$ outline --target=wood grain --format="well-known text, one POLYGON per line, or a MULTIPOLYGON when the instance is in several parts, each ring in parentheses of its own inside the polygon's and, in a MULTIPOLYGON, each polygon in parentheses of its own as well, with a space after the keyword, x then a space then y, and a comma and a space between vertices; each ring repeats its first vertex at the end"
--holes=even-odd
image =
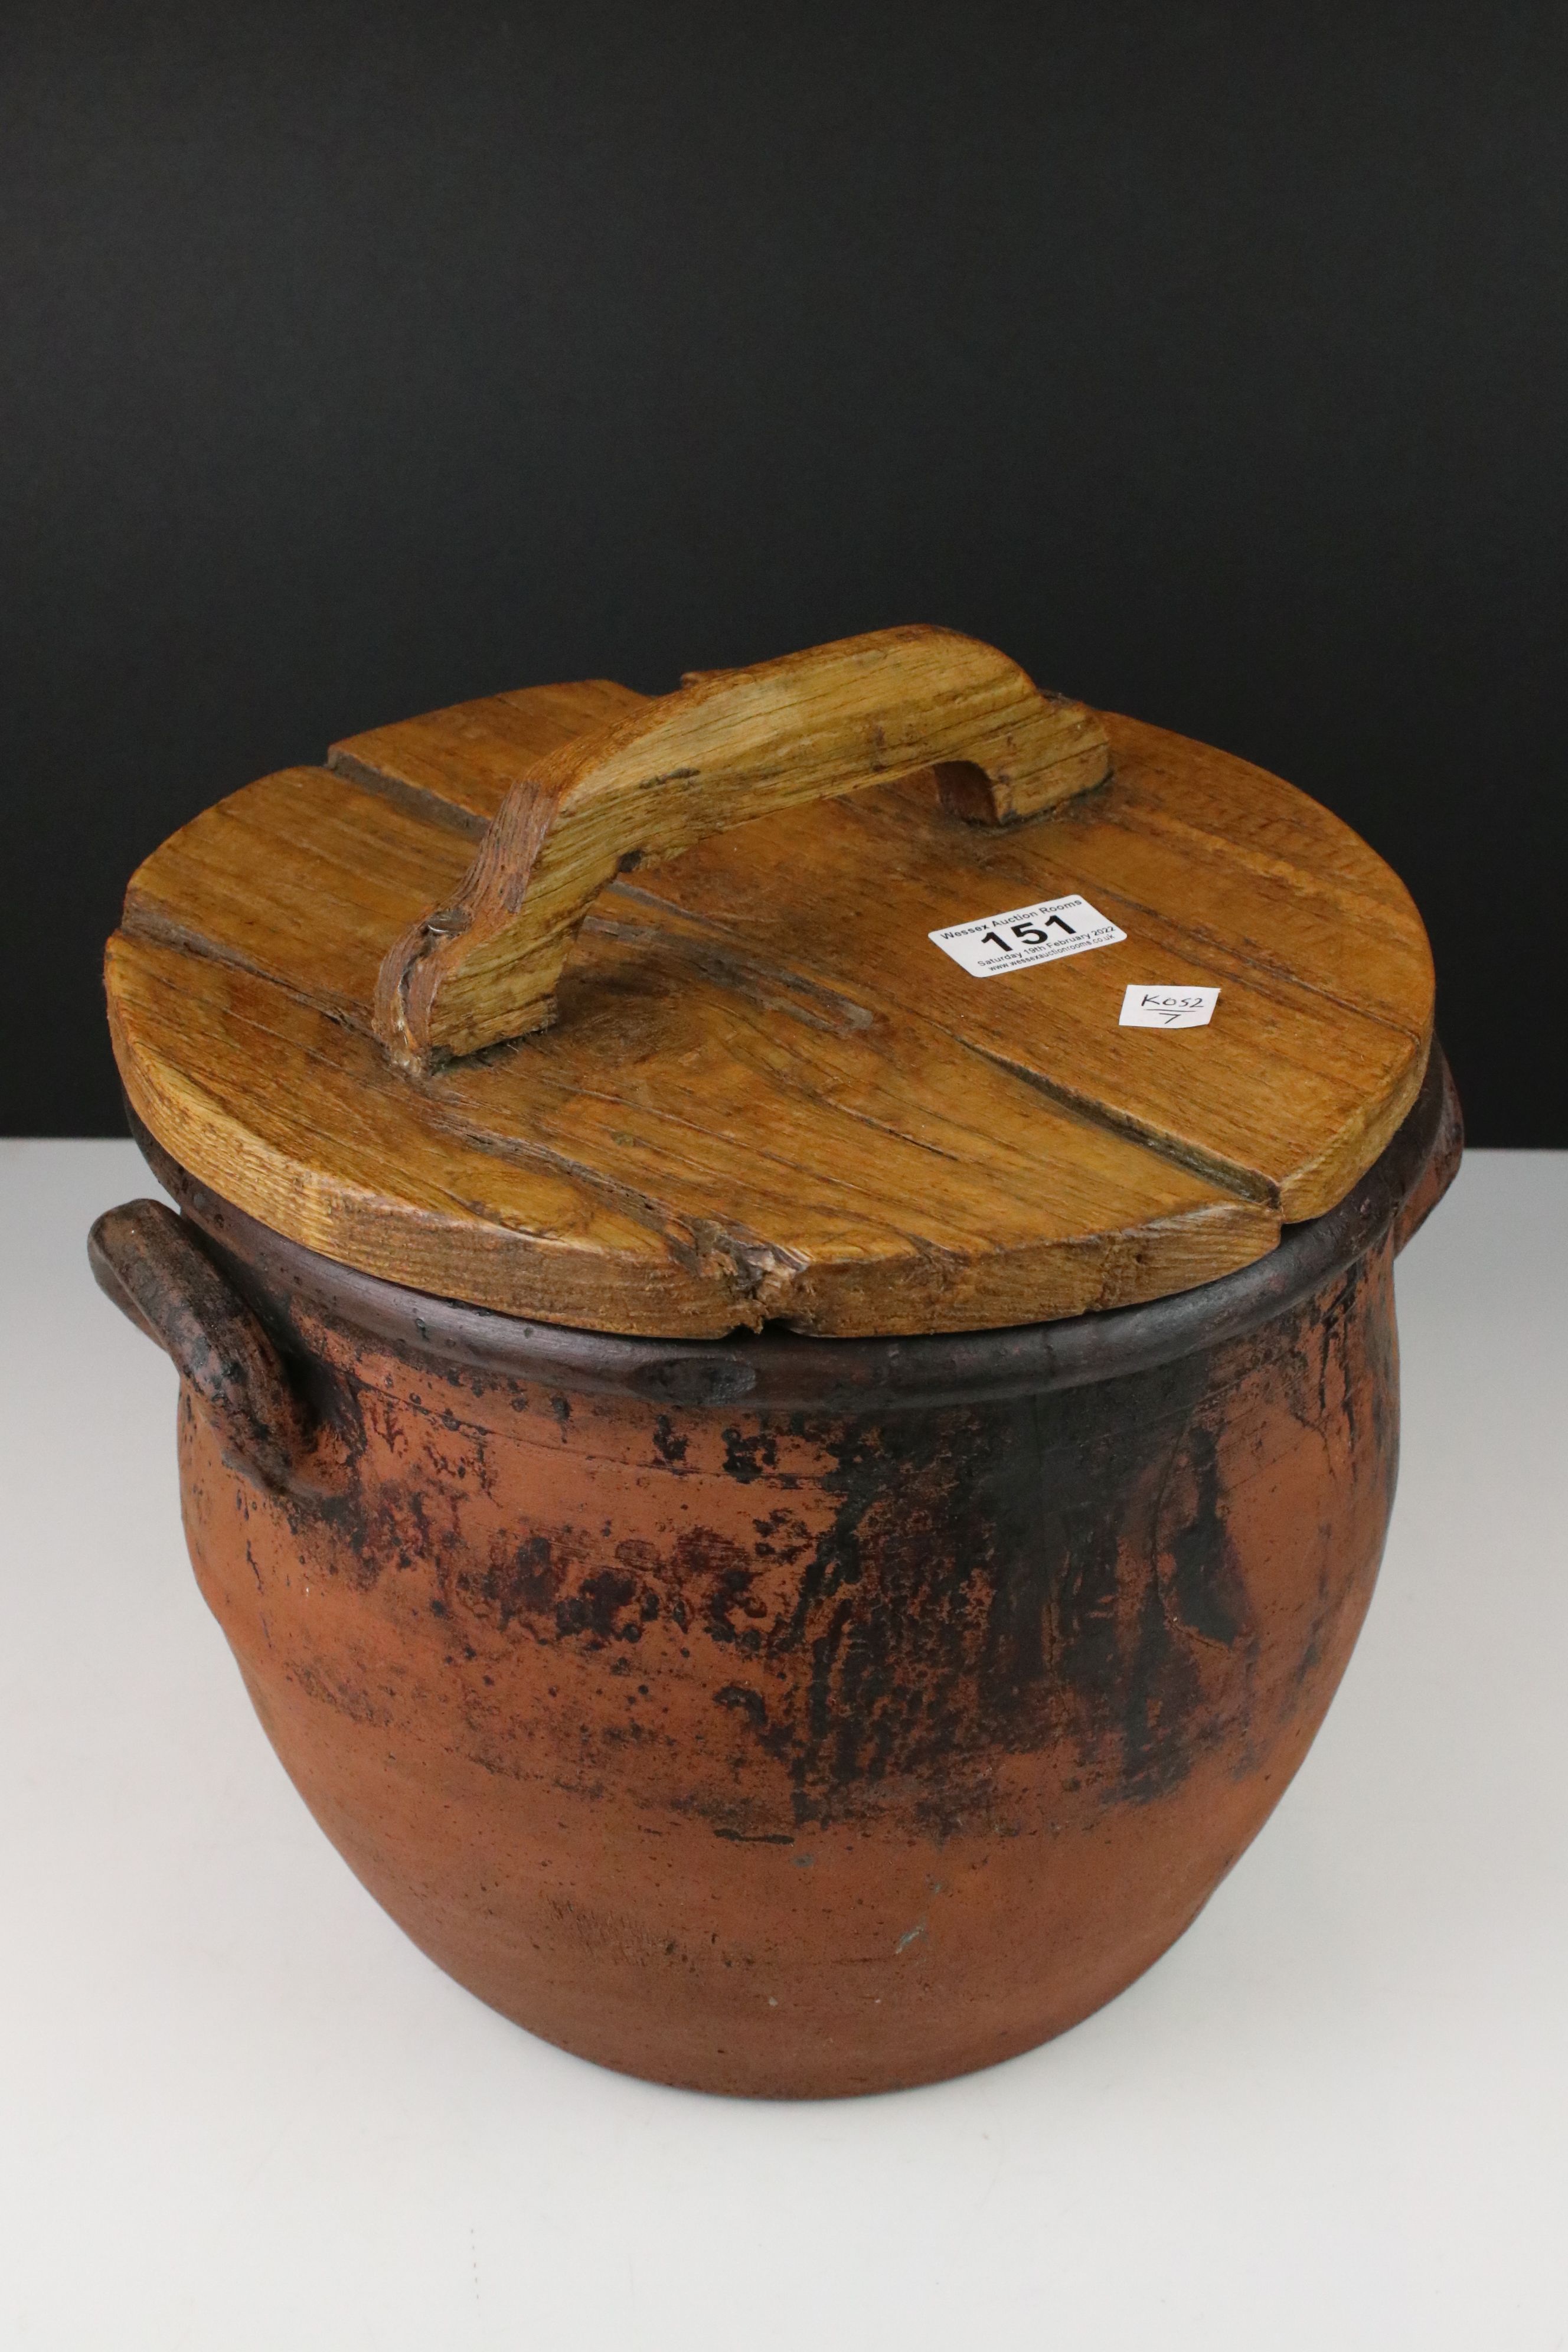
MULTIPOLYGON (((645 885, 713 925, 716 938, 837 987, 853 971, 877 1006, 919 1010, 971 1046, 1248 1197, 1269 1201, 1288 1223, 1331 1207, 1381 1149, 1415 1097, 1429 1045, 1434 981, 1425 936, 1411 902, 1381 906, 1300 868, 1297 880, 1253 870, 1215 837, 1172 841, 1138 831, 1129 793, 1139 778, 1140 731, 1133 721, 1109 721, 1117 759, 1116 781, 1091 802, 1017 834, 969 833, 931 807, 918 824, 912 791, 896 787, 753 827, 742 858, 721 837, 696 846, 672 873, 645 885), (1079 889, 1129 934, 1125 943, 1005 977, 977 982, 928 942, 931 929, 1079 889), (1224 1010, 1209 1029, 1172 1035, 1118 1025, 1125 985, 1154 982, 1219 984, 1224 1010), (874 887, 878 953, 865 955, 868 887, 874 887), (773 877, 810 874, 809 892, 779 891, 773 877)), ((1331 834, 1338 822, 1278 780, 1252 771, 1253 792, 1300 803, 1331 834)))
POLYGON ((278 977, 323 1008, 367 1026, 385 943, 409 922, 442 880, 455 887, 470 861, 468 843, 458 830, 322 769, 295 768, 268 776, 215 804, 171 837, 132 877, 125 898, 125 926, 143 935, 194 946, 236 964, 278 977))
POLYGON ((510 793, 528 777, 536 764, 566 743, 637 712, 649 699, 610 680, 592 680, 500 693, 366 731, 331 746, 329 767, 457 825, 477 841, 498 815, 510 793))
POLYGON ((1370 848, 1303 794, 1243 762, 1123 719, 1104 721, 1116 768, 1107 786, 1036 823, 1002 829, 963 822, 928 774, 760 817, 602 891, 564 971, 555 1028, 440 1067, 396 1068, 375 1036, 376 989, 387 946, 464 883, 477 832, 510 793, 519 766, 644 698, 593 682, 493 698, 350 740, 329 769, 290 769, 230 796, 176 834, 134 876, 107 970, 112 1028, 129 1097, 155 1137, 202 1181, 294 1239, 372 1273, 505 1311, 609 1331, 703 1338, 774 1319, 825 1336, 985 1328, 1140 1301, 1211 1279, 1266 1253, 1285 1222, 1330 1207, 1378 1153, 1418 1085, 1431 1032, 1431 959, 1409 897, 1370 848), (929 941, 930 929, 1078 889, 1129 932, 1126 943, 993 980, 973 980, 929 941), (1118 1027, 1124 984, 1187 980, 1221 986, 1212 1027, 1173 1034, 1118 1027))
MULTIPOLYGON (((1042 1290, 1066 1313, 1158 1295, 1249 1262, 1274 1244, 1277 1217, 1055 1103, 1024 1078, 976 1057, 918 1014, 889 1016, 759 959, 717 949, 708 928, 618 894, 594 924, 567 982, 568 1021, 539 1040, 416 1079, 388 1066, 371 1033, 374 939, 392 900, 417 887, 407 845, 426 820, 374 802, 363 835, 344 823, 345 782, 321 772, 294 771, 251 789, 245 824, 226 803, 195 821, 135 878, 110 967, 117 1048, 137 1112, 194 1173, 310 1247, 478 1303, 601 1327, 710 1336, 775 1315, 821 1332, 976 1328, 1028 1318, 1042 1290), (208 907, 224 918, 226 940, 196 956, 194 921, 208 907), (268 887, 231 913, 247 875, 266 868, 268 887), (330 869, 341 894, 322 921, 321 878, 330 869), (1051 1171, 1052 1213, 1040 1221, 1041 1169, 1051 1171), (364 870, 327 859, 360 842, 364 870)), ((430 824, 430 853, 452 855, 451 835, 430 824)))
POLYGON ((676 694, 649 699, 600 731, 563 742, 510 788, 456 898, 430 909, 387 953, 377 998, 377 1031, 395 1057, 425 1067, 437 1055, 462 1055, 550 1024, 559 975, 588 908, 618 873, 675 858, 700 840, 782 810, 861 790, 870 779, 940 768, 952 806, 968 818, 1004 824, 1040 814, 1103 781, 1109 761, 1103 731, 1084 707, 1045 695, 1004 655, 952 632, 915 627, 886 630, 745 668, 694 676, 676 694))

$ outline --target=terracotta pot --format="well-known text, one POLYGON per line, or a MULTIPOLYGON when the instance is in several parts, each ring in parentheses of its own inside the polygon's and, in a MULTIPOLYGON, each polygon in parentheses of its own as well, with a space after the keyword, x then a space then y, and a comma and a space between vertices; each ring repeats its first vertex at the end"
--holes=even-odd
POLYGON ((91 1246, 100 1280, 177 1361, 184 1522, 196 1573, 286 1770, 353 1870, 423 1949, 482 1999, 548 2040, 618 2069, 708 2091, 795 2097, 871 2092, 955 2075, 1032 2047, 1110 2000, 1178 1937, 1278 1802, 1323 1717, 1370 1600, 1395 1484, 1398 1385, 1391 1261, 1458 1167, 1458 1108, 1438 1055, 1396 1139, 1343 1202, 1245 1271, 1152 1306, 995 1333, 896 1341, 812 1341, 768 1334, 713 1344, 619 1339, 529 1324, 398 1287, 315 1256, 211 1196, 143 1139, 184 1218, 144 1202, 100 1219, 91 1246))

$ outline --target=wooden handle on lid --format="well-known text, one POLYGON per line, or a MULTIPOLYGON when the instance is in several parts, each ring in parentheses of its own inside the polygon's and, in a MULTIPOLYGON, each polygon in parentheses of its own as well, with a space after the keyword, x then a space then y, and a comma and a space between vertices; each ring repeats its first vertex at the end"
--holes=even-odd
POLYGON ((618 872, 677 856, 706 835, 796 805, 935 767, 948 808, 972 821, 1005 824, 1034 815, 1101 782, 1110 769, 1106 735, 1084 706, 1040 691, 1018 667, 993 648, 952 631, 914 625, 877 632, 742 669, 702 674, 610 726, 563 744, 510 789, 451 908, 431 911, 393 945, 381 968, 375 1014, 378 1032, 394 1058, 420 1067, 544 1027, 554 1018, 553 991, 576 932, 597 894, 618 872))

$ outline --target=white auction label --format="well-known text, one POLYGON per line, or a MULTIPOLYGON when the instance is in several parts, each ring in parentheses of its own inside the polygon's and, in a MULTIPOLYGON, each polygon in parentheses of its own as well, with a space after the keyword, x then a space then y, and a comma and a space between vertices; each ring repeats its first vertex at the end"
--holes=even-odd
POLYGON ((930 932, 929 939, 974 977, 987 977, 1059 959, 1124 940, 1127 935, 1076 893, 930 932))
POLYGON ((1119 1025, 1187 1028, 1209 1024, 1220 992, 1220 988, 1181 984, 1128 985, 1124 994, 1119 1025))

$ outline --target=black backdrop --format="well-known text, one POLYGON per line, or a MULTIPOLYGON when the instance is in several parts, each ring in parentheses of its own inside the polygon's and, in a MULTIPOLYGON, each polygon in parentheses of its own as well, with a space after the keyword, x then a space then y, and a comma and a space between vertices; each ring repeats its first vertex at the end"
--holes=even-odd
POLYGON ((1566 827, 1563 750, 1568 9, 1549 5, 489 5, 132 7, 6 0, 0 13, 0 208, 6 241, 0 427, 8 1016, 5 1121, 12 1132, 118 1131, 97 966, 129 870, 168 830, 221 793, 364 725, 512 684, 605 673, 642 688, 898 619, 937 619, 998 642, 1043 680, 1237 750, 1298 781, 1352 821, 1406 877, 1434 933, 1446 1032, 1478 1142, 1568 1144, 1568 1090, 1553 1011, 1566 827))

